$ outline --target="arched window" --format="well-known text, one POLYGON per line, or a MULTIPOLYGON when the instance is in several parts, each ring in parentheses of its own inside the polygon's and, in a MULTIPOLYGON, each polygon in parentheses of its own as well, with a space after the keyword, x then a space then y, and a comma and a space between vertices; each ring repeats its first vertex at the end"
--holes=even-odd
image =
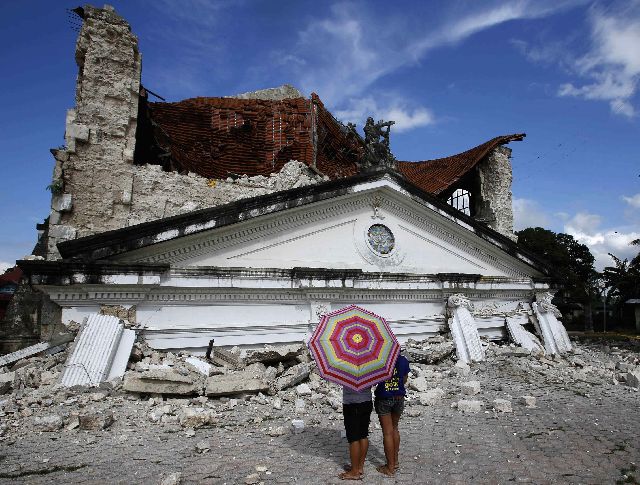
POLYGON ((456 189, 451 196, 447 201, 451 206, 459 210, 467 215, 470 215, 470 192, 464 189, 456 189))

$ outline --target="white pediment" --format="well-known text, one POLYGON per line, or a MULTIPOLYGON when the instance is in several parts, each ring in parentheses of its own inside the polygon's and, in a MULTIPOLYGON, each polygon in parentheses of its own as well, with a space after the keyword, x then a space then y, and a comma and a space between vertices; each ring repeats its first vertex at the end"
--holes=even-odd
POLYGON ((248 221, 209 230, 153 245, 121 255, 114 259, 133 262, 169 262, 175 267, 234 267, 291 269, 298 267, 338 269, 352 268, 370 272, 415 273, 420 274, 453 273, 480 274, 486 276, 526 277, 540 275, 536 270, 474 233, 472 228, 390 184, 380 184, 331 199, 254 218, 248 221))

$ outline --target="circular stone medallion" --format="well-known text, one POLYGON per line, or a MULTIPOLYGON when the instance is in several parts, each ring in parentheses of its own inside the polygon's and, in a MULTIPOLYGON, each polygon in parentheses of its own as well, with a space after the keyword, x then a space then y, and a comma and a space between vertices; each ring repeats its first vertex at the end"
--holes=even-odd
POLYGON ((374 251, 382 255, 389 255, 395 246, 395 238, 391 230, 386 226, 382 224, 375 224, 370 226, 367 232, 367 239, 369 244, 374 251))

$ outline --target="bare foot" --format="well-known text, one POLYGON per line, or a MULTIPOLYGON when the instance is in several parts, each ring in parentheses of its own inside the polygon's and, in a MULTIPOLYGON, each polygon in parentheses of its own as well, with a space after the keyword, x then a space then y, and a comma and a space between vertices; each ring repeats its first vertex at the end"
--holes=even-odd
POLYGON ((376 467, 376 470, 380 473, 387 476, 394 476, 395 472, 395 467, 393 471, 391 471, 387 464, 376 467))
POLYGON ((347 472, 343 472, 338 475, 338 477, 342 480, 360 480, 364 479, 362 474, 347 472))

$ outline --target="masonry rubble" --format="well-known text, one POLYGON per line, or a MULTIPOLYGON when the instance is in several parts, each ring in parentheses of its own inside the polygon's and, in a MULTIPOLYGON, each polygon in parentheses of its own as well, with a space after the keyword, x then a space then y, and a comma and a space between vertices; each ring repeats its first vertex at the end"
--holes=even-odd
MULTIPOLYGON (((0 440, 11 440, 33 431, 53 433, 112 432, 126 426, 174 426, 185 430, 185 437, 195 437, 200 428, 266 424, 262 428, 265 434, 276 437, 292 433, 302 433, 323 417, 341 420, 341 388, 320 378, 314 363, 308 361, 306 346, 259 349, 252 351, 238 349, 228 350, 241 365, 217 366, 200 357, 184 353, 158 352, 140 341, 135 343, 124 379, 114 379, 95 386, 62 386, 60 380, 70 348, 53 355, 35 355, 0 368, 0 440)), ((436 363, 411 362, 407 401, 407 416, 418 416, 434 406, 444 406, 461 413, 494 412, 498 415, 523 413, 545 406, 545 393, 557 386, 571 388, 579 395, 587 395, 592 386, 617 386, 626 392, 637 392, 640 373, 640 345, 633 341, 614 346, 574 343, 572 351, 562 356, 545 356, 538 353, 524 353, 512 344, 483 342, 485 361, 468 364, 455 360, 452 354, 436 363), (505 370, 511 378, 508 382, 495 378, 497 370, 505 370), (532 381, 539 393, 532 396, 532 381)), ((412 343, 408 347, 425 349, 443 344, 441 337, 412 343)))

